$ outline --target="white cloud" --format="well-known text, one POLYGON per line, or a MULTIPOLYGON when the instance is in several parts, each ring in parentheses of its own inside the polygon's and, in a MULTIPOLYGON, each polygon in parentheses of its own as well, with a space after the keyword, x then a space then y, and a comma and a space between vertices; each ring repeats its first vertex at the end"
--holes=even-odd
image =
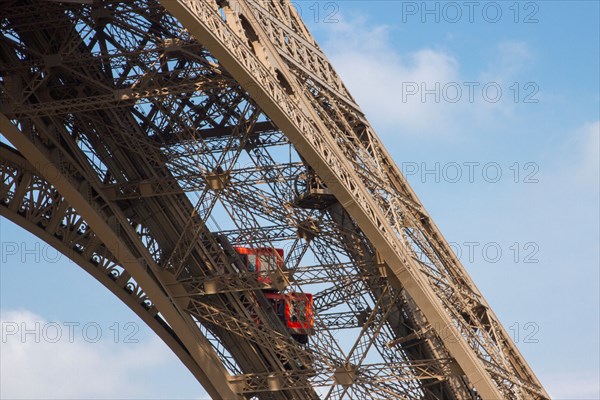
MULTIPOLYGON (((164 371, 172 370, 175 357, 157 336, 134 343, 123 343, 123 336, 114 344, 114 335, 109 326, 100 326, 102 330, 102 337, 97 343, 92 343, 96 334, 94 329, 90 329, 85 337, 81 325, 73 328, 72 340, 69 339, 69 327, 62 322, 49 322, 42 317, 26 310, 3 310, 1 318, 2 326, 2 341, 0 345, 0 377, 1 381, 0 398, 45 399, 49 398, 72 399, 81 399, 108 398, 117 399, 161 397, 159 388, 160 383, 173 387, 172 382, 164 382, 160 378, 164 371), (57 339, 58 325, 62 335, 57 339), (32 332, 24 335, 24 328, 32 332)), ((183 392, 178 391, 172 394, 181 396, 183 392)), ((179 368, 181 372, 185 374, 184 368, 179 368)))
POLYGON ((530 65, 534 62, 535 58, 533 52, 525 42, 515 41, 504 41, 497 44, 494 48, 494 55, 490 63, 481 75, 481 79, 502 82, 509 82, 515 79, 521 73, 527 70, 530 65))
POLYGON ((544 378, 545 386, 551 397, 555 399, 574 400, 595 400, 600 398, 600 371, 580 371, 569 373, 567 372, 548 376, 544 378))
POLYGON ((600 157, 600 121, 594 121, 596 122, 587 123, 578 131, 579 146, 581 153, 581 157, 578 166, 579 170, 577 175, 581 180, 589 182, 597 188, 599 183, 600 157))
POLYGON ((420 92, 422 83, 428 88, 435 88, 436 82, 452 82, 458 80, 458 62, 452 55, 431 49, 422 49, 411 54, 400 55, 390 46, 389 39, 390 28, 386 26, 367 27, 363 21, 341 22, 331 27, 323 46, 332 62, 351 92, 370 119, 387 131, 394 126, 397 132, 410 133, 427 133, 440 132, 449 121, 448 104, 436 103, 432 95, 422 101, 420 93, 410 95, 410 90, 415 90, 415 83, 420 92))
POLYGON ((462 76, 459 59, 451 52, 429 48, 424 48, 403 55, 395 49, 390 37, 394 28, 386 25, 370 26, 361 17, 329 25, 323 47, 334 66, 369 119, 383 135, 408 135, 412 134, 451 135, 463 131, 465 126, 472 126, 479 120, 489 123, 491 119, 504 116, 514 108, 513 94, 510 88, 514 79, 533 59, 532 53, 524 42, 501 42, 494 51, 495 59, 474 76, 462 76), (499 102, 494 102, 495 87, 490 87, 484 95, 483 88, 487 83, 500 84, 499 102), (438 93, 438 97, 426 91, 438 93))
POLYGON ((580 191, 583 189, 591 190, 597 195, 599 189, 600 173, 600 120, 584 123, 577 128, 570 131, 568 136, 558 147, 558 154, 551 154, 547 156, 559 160, 558 169, 553 172, 553 182, 562 182, 566 187, 570 187, 574 190, 580 191))

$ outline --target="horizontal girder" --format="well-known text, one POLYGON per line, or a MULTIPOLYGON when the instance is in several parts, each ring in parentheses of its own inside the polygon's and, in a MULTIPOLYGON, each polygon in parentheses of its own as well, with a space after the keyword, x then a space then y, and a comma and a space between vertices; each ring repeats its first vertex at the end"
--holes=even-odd
POLYGON ((256 397, 264 399, 349 398, 415 398, 438 399, 489 398, 548 398, 545 392, 378 139, 340 79, 292 7, 287 2, 246 0, 150 1, 107 1, 90 5, 33 1, 4 3, 0 55, 2 129, 33 167, 15 178, 9 167, 1 191, 7 216, 22 221, 45 221, 34 233, 41 237, 67 232, 71 241, 54 242, 61 251, 70 248, 109 267, 117 286, 105 284, 127 302, 134 292, 139 304, 150 304, 149 311, 141 312, 153 329, 156 323, 146 315, 156 309, 173 330, 155 329, 215 398, 256 397), (283 248, 286 266, 272 276, 290 291, 314 293, 316 332, 307 345, 298 344, 275 315, 255 275, 246 273, 231 245, 283 248), (50 195, 44 204, 10 200, 27 197, 29 182, 44 180, 47 165, 59 175, 45 180, 50 195), (313 208, 298 200, 317 177, 327 189, 329 198, 313 208), (64 229, 63 215, 81 223, 88 230, 64 229), (124 243, 124 252, 116 252, 116 239, 124 243), (206 359, 218 366, 210 371, 206 359))

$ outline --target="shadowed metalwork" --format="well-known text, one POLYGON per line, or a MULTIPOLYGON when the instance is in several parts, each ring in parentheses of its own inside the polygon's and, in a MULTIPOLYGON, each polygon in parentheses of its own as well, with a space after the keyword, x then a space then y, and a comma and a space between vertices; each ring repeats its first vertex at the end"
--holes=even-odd
POLYGON ((379 140, 360 109, 289 2, 274 0, 148 0, 144 1, 2 1, 0 25, 1 132, 13 146, 1 145, 0 209, 3 216, 24 227, 77 262, 139 315, 172 349, 213 398, 305 399, 309 398, 506 399, 548 399, 547 394, 379 140), (270 278, 284 290, 314 294, 315 332, 305 344, 295 339, 276 315, 256 274, 247 271, 232 246, 284 249, 284 264, 270 278))

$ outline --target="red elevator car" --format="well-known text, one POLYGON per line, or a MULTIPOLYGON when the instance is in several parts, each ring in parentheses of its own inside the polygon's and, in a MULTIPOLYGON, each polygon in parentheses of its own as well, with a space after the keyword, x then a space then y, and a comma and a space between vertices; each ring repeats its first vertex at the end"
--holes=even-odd
POLYGON ((248 272, 252 272, 258 274, 258 281, 265 284, 264 295, 269 301, 278 318, 282 321, 294 339, 301 343, 306 344, 308 341, 308 336, 314 334, 313 298, 311 294, 294 292, 284 293, 278 291, 270 286, 271 282, 271 275, 284 268, 284 252, 282 249, 270 248, 258 248, 234 247, 235 251, 241 256, 243 264, 247 268, 248 272))

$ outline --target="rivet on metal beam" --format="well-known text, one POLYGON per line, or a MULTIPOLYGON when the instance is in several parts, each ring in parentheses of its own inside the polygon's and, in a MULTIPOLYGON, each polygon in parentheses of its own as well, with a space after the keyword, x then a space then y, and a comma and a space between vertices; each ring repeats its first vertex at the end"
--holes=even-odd
POLYGON ((308 241, 310 241, 320 233, 320 229, 317 222, 313 218, 309 218, 297 224, 297 237, 302 238, 308 241))
POLYGON ((59 54, 50 54, 52 55, 47 55, 43 56, 44 65, 48 68, 57 67, 61 65, 62 65, 62 56, 59 54))
POLYGON ((206 184, 207 182, 208 187, 214 191, 219 191, 225 189, 231 182, 231 177, 229 172, 213 172, 205 176, 206 184))
POLYGON ((344 386, 348 386, 352 385, 355 381, 357 377, 357 372, 354 366, 350 365, 345 365, 347 366, 342 366, 337 368, 334 373, 333 378, 334 382, 338 385, 344 386))
POLYGON ((283 388, 283 383, 280 377, 273 375, 269 375, 267 379, 268 386, 270 391, 279 391, 283 388))

